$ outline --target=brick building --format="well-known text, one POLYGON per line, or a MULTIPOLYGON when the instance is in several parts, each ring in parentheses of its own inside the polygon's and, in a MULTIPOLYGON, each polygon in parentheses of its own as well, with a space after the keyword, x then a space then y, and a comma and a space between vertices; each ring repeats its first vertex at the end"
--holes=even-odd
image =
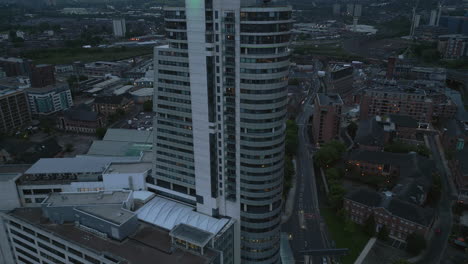
POLYGON ((366 120, 361 120, 358 125, 358 129, 354 141, 358 148, 373 151, 383 150, 385 145, 396 140, 416 144, 421 144, 424 140, 424 133, 427 127, 427 124, 418 122, 413 118, 409 116, 395 115, 391 115, 387 117, 375 116, 374 118, 366 120))
POLYGON ((313 124, 312 129, 314 142, 320 144, 328 142, 337 138, 339 134, 340 127, 341 121, 341 117, 343 102, 339 94, 323 94, 319 93, 315 98, 314 103, 315 107, 314 112, 313 124))
POLYGON ((8 77, 18 76, 22 75, 23 76, 29 76, 31 72, 32 61, 30 60, 23 59, 19 58, 7 57, 0 57, 0 66, 4 72, 5 72, 8 77))
POLYGON ((35 65, 32 67, 31 76, 31 86, 35 88, 39 88, 48 86, 56 84, 55 83, 55 68, 53 65, 45 64, 41 64, 39 65, 35 65))
POLYGON ((394 153, 378 151, 356 150, 349 153, 346 158, 347 164, 347 173, 356 173, 361 177, 383 177, 396 183, 392 189, 394 196, 402 200, 416 204, 421 205, 425 203, 427 195, 432 183, 432 175, 436 171, 432 161, 415 153, 394 153))
POLYGON ((360 110, 360 120, 371 118, 376 115, 385 116, 393 114, 404 115, 410 116, 421 122, 428 122, 432 121, 432 110, 433 112, 432 101, 427 96, 424 90, 412 88, 406 88, 395 86, 388 86, 384 87, 378 87, 364 91, 364 93, 361 99, 360 110))
POLYGON ((124 110, 126 112, 131 109, 131 108, 134 104, 134 103, 131 97, 126 95, 119 95, 117 96, 104 96, 96 97, 96 98, 93 104, 93 111, 105 115, 110 115, 116 113, 117 110, 120 109, 124 110))
POLYGON ((407 236, 413 233, 421 233, 424 237, 428 235, 433 224, 434 220, 434 213, 432 209, 426 209, 412 203, 407 202, 394 197, 391 192, 379 193, 375 191, 364 189, 358 189, 347 195, 344 199, 344 208, 349 218, 354 222, 360 224, 364 224, 369 217, 374 217, 376 225, 376 231, 379 231, 384 225, 389 231, 389 236, 397 240, 403 241, 406 240, 407 236))
POLYGON ((96 133, 97 128, 105 127, 105 120, 103 115, 92 111, 86 107, 80 104, 80 106, 65 110, 59 118, 58 128, 65 131, 81 133, 96 133))

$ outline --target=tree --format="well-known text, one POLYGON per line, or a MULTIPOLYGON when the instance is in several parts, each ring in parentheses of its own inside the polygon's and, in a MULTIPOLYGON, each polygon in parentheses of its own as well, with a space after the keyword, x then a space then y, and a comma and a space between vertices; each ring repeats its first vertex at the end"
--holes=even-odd
POLYGON ((149 101, 145 101, 143 104, 143 110, 146 112, 152 112, 153 110, 153 101, 151 100, 147 100, 149 101))
POLYGON ((102 139, 105 135, 107 131, 107 128, 97 128, 96 130, 96 134, 99 139, 102 139))
POLYGON ((68 144, 65 144, 65 151, 68 152, 72 152, 74 149, 74 145, 70 143, 66 143, 68 144))
POLYGON ((294 120, 288 120, 286 123, 286 128, 285 151, 287 155, 294 156, 296 153, 299 144, 298 135, 298 127, 294 120))
POLYGON ((368 234, 370 236, 374 236, 376 232, 376 227, 375 220, 373 215, 370 215, 367 219, 364 224, 364 232, 368 234))
POLYGON ((342 170, 335 168, 330 168, 325 171, 325 173, 327 180, 332 181, 339 181, 343 177, 344 173, 342 170))
POLYGON ((125 115, 125 110, 121 109, 123 108, 118 108, 116 111, 116 115, 119 117, 121 117, 125 115))
POLYGON ((391 264, 410 264, 410 262, 406 260, 402 259, 400 259, 395 261, 391 264))
POLYGON ((426 248, 426 241, 424 237, 421 234, 417 233, 413 233, 408 236, 406 241, 407 243, 407 245, 406 250, 410 253, 414 255, 418 255, 420 252, 426 248))
POLYGON ((442 187, 441 179, 439 174, 437 173, 433 173, 433 181, 428 193, 426 203, 432 206, 435 206, 439 200, 441 195, 442 187))
POLYGON ((387 241, 389 237, 389 231, 388 229, 384 224, 379 231, 378 234, 378 239, 385 241, 387 241))
POLYGON ((299 80, 295 78, 291 78, 293 79, 289 79, 289 85, 293 85, 296 86, 300 84, 299 80))
POLYGON ((328 167, 340 159, 346 148, 344 144, 338 141, 332 141, 323 145, 320 149, 314 156, 314 159, 316 163, 319 167, 328 167))
POLYGON ((348 134, 350 135, 352 139, 354 139, 356 135, 358 129, 358 125, 354 122, 352 122, 348 125, 347 130, 348 134))
POLYGON ((342 208, 343 202, 343 198, 346 192, 340 182, 336 181, 330 181, 329 184, 329 191, 328 198, 330 205, 334 208, 338 210, 342 208))

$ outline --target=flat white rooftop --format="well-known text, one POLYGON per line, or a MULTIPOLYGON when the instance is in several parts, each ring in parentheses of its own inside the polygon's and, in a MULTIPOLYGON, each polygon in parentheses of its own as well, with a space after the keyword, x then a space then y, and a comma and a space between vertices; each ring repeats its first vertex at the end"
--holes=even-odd
POLYGON ((105 205, 120 205, 124 202, 127 201, 132 194, 132 191, 101 191, 97 192, 91 192, 55 193, 51 193, 43 202, 43 204, 48 204, 49 207, 74 206, 82 206, 105 205))
POLYGON ((135 161, 135 159, 124 157, 106 157, 84 156, 79 156, 72 158, 45 158, 41 159, 31 166, 24 174, 47 174, 70 173, 102 173, 106 168, 110 162, 115 161, 119 161, 126 162, 135 161))
POLYGON ((138 219, 145 222, 158 226, 167 230, 171 230, 176 226, 180 224, 185 224, 216 235, 229 221, 229 219, 223 218, 219 219, 194 211, 194 208, 160 197, 155 197, 138 210, 137 211, 138 219))
POLYGON ((153 164, 149 163, 112 163, 104 173, 109 174, 118 174, 139 173, 143 173, 151 169, 153 164))

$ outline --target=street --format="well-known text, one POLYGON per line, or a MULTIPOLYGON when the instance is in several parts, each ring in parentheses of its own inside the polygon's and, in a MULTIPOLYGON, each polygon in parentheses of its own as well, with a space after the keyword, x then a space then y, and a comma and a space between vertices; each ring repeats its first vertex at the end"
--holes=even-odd
POLYGON ((448 239, 452 226, 452 204, 454 197, 451 196, 451 189, 446 171, 444 167, 443 161, 436 143, 434 134, 428 137, 429 143, 437 169, 440 173, 442 185, 442 191, 440 201, 437 209, 436 210, 436 220, 433 229, 439 228, 441 230, 440 234, 433 234, 432 238, 428 243, 427 249, 422 259, 416 263, 421 264, 440 263, 442 257, 446 248, 448 239))
POLYGON ((297 118, 297 122, 299 129, 299 147, 296 160, 297 168, 296 175, 296 194, 294 204, 293 214, 290 218, 282 227, 283 232, 288 232, 291 236, 290 244, 296 261, 312 263, 322 263, 322 257, 314 257, 310 258, 304 255, 301 251, 308 250, 313 250, 329 248, 329 244, 325 230, 325 225, 320 215, 313 164, 313 156, 310 152, 311 145, 307 131, 308 127, 308 122, 313 112, 313 107, 311 103, 313 99, 312 94, 305 99, 303 106, 303 110, 297 118))

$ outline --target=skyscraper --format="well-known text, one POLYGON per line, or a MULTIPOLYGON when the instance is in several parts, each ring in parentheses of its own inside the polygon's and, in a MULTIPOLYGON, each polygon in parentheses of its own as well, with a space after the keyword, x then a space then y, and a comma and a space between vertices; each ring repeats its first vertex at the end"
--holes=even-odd
POLYGON ((126 33, 126 22, 124 18, 120 18, 122 19, 113 19, 113 32, 115 37, 124 37, 126 33))
POLYGON ((208 0, 202 1, 186 0, 184 6, 164 8, 168 45, 155 48, 155 83, 154 106, 156 112, 154 132, 154 163, 153 174, 156 191, 160 194, 192 204, 199 212, 214 216, 229 216, 237 220, 235 235, 235 252, 234 263, 279 263, 279 236, 283 182, 283 165, 288 73, 290 64, 288 47, 291 27, 291 7, 280 1, 234 0, 208 0))

